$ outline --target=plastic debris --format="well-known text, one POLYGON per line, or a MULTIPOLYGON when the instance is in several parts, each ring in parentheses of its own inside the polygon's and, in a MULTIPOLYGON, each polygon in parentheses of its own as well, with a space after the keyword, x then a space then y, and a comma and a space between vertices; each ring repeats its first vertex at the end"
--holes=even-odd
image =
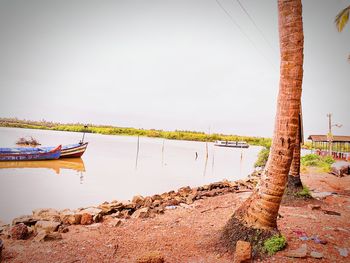
POLYGON ((336 247, 338 251, 341 256, 346 257, 348 256, 348 250, 346 248, 342 248, 336 247))

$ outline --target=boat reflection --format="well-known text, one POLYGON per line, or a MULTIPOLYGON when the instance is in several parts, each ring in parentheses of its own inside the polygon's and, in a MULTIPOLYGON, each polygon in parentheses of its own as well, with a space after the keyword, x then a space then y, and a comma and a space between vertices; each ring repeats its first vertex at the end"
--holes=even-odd
POLYGON ((83 160, 80 158, 67 158, 65 159, 52 160, 30 161, 23 161, 13 162, 15 161, 7 162, 0 162, 0 169, 27 168, 45 168, 55 170, 56 174, 60 174, 62 168, 63 169, 69 169, 74 170, 78 172, 85 172, 85 168, 83 160))

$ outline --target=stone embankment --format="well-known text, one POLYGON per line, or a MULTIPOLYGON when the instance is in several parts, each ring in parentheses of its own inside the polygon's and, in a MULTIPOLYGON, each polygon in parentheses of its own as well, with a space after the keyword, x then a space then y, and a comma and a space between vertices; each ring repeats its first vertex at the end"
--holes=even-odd
POLYGON ((167 209, 172 209, 178 206, 189 206, 196 200, 234 192, 251 191, 256 183, 255 179, 251 178, 246 180, 241 180, 233 182, 227 181, 218 182, 194 188, 188 187, 183 187, 175 191, 166 192, 162 194, 144 197, 139 195, 133 197, 132 201, 119 201, 105 202, 96 207, 81 208, 74 210, 67 209, 60 211, 51 208, 47 209, 38 209, 33 211, 32 215, 26 215, 18 217, 13 220, 11 225, 0 223, 0 234, 6 238, 19 239, 27 239, 34 236, 33 240, 38 242, 61 239, 62 237, 61 233, 68 232, 68 225, 88 225, 100 222, 107 216, 117 219, 116 225, 120 224, 121 220, 125 220, 131 218, 144 218, 153 217, 158 214, 162 214, 167 209))

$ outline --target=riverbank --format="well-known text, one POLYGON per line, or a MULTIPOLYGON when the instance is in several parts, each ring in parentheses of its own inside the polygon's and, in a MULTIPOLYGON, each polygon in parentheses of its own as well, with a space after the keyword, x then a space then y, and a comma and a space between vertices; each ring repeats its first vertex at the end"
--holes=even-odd
MULTIPOLYGON (((164 213, 156 214, 151 213, 147 216, 132 216, 128 219, 118 218, 116 214, 105 215, 101 222, 88 225, 67 225, 68 232, 60 233, 62 240, 36 242, 34 235, 25 240, 16 240, 4 238, 4 244, 3 257, 5 262, 49 262, 77 262, 134 262, 150 255, 158 259, 162 258, 167 262, 232 262, 233 254, 220 247, 220 231, 232 213, 250 194, 250 186, 242 184, 235 185, 227 181, 221 189, 218 184, 197 189, 202 194, 190 204, 167 204, 164 208, 164 213), (235 189, 233 192, 227 189, 235 189)), ((307 254, 299 262, 346 262, 350 257, 350 207, 350 176, 340 177, 310 169, 301 176, 303 181, 318 199, 308 200, 301 200, 290 205, 286 204, 281 207, 280 212, 281 216, 278 220, 278 225, 283 235, 287 238, 288 247, 271 258, 266 258, 264 262, 293 262, 297 260, 288 257, 292 250, 306 246, 307 254), (311 251, 313 256, 322 254, 322 260, 311 257, 311 251)), ((188 188, 183 188, 167 196, 179 196, 192 193, 188 188)), ((141 202, 142 198, 135 197, 132 203, 141 202)))
POLYGON ((246 136, 233 135, 217 134, 218 133, 207 134, 203 132, 175 130, 177 131, 167 131, 152 129, 141 129, 126 127, 118 127, 107 125, 100 125, 88 124, 88 128, 84 128, 84 125, 79 123, 73 124, 65 124, 43 121, 38 121, 22 120, 11 118, 0 118, 0 127, 25 128, 30 129, 53 130, 75 132, 79 132, 94 133, 108 135, 137 136, 141 136, 155 138, 161 138, 175 140, 200 141, 205 142, 213 142, 217 140, 236 141, 245 141, 249 144, 252 145, 268 147, 271 145, 271 139, 269 138, 246 136))

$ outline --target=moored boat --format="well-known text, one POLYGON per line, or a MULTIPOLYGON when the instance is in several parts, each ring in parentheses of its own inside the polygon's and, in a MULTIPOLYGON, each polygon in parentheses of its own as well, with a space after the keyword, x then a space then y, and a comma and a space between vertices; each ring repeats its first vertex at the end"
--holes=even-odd
MULTIPOLYGON (((88 142, 84 142, 86 143, 80 143, 65 145, 62 146, 61 151, 60 158, 78 158, 82 156, 87 148, 88 142)), ((28 151, 39 151, 37 150, 49 151, 55 148, 56 147, 49 146, 47 147, 43 147, 33 148, 35 147, 27 148, 18 148, 21 149, 25 149, 28 151)))
POLYGON ((50 160, 57 159, 59 158, 61 154, 61 150, 62 146, 60 145, 56 147, 52 147, 51 149, 33 148, 0 148, 0 161, 18 161, 39 160, 50 160))
POLYGON ((215 141, 214 144, 216 146, 226 147, 241 148, 248 148, 249 146, 249 144, 247 142, 243 141, 215 141))
POLYGON ((66 145, 63 146, 62 149, 60 158, 76 158, 81 157, 84 153, 88 145, 88 142, 84 142, 86 143, 81 143, 66 145))

